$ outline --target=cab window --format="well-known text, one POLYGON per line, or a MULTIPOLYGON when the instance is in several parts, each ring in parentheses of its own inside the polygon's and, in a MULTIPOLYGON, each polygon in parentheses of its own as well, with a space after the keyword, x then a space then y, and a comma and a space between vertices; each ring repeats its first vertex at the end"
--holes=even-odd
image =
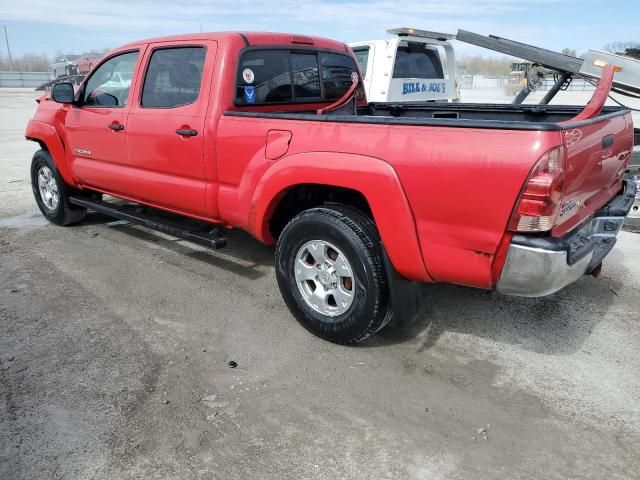
POLYGON ((123 108, 126 105, 136 63, 139 53, 135 51, 114 56, 105 62, 96 69, 88 80, 84 90, 83 105, 95 107, 123 108))
POLYGON ((291 67, 293 84, 294 88, 293 95, 296 100, 317 98, 321 98, 321 92, 317 60, 315 54, 297 54, 291 54, 291 67))
POLYGON ((352 57, 343 54, 322 52, 311 50, 268 49, 257 48, 246 50, 240 57, 236 79, 235 105, 255 105, 320 102, 338 99, 346 92, 351 84, 351 73, 358 70, 352 57))
POLYGON ((407 45, 398 47, 393 72, 393 78, 444 79, 443 68, 437 51, 416 43, 410 43, 407 45))
POLYGON ((205 47, 173 47, 155 50, 150 58, 142 92, 141 107, 146 108, 173 108, 194 103, 198 98, 201 86, 202 75, 206 53, 205 47))
POLYGON ((352 73, 357 71, 355 63, 351 57, 345 55, 330 53, 320 53, 319 56, 323 89, 323 97, 327 100, 336 100, 345 95, 352 83, 352 73))

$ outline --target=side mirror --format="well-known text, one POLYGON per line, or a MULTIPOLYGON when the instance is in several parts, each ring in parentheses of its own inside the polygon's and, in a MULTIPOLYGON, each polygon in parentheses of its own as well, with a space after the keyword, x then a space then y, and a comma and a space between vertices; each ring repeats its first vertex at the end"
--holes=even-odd
POLYGON ((66 82, 61 83, 53 84, 52 93, 52 99, 56 102, 69 104, 74 102, 75 96, 74 88, 72 83, 66 82))

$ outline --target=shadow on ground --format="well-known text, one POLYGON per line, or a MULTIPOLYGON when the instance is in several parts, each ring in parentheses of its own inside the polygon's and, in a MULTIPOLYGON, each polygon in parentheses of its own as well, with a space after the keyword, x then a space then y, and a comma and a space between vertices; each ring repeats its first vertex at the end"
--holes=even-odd
MULTIPOLYGON (((581 349, 585 341, 608 310, 620 287, 615 280, 604 276, 596 278, 586 276, 552 296, 540 298, 511 297, 490 291, 452 285, 426 284, 422 287, 422 308, 415 325, 403 328, 387 327, 361 345, 366 349, 408 342, 418 342, 418 352, 432 348, 441 336, 449 332, 487 338, 499 342, 518 345, 525 349, 549 355, 568 355, 581 349)), ((187 242, 169 239, 153 231, 119 222, 113 222, 112 218, 93 213, 83 222, 83 226, 106 225, 142 240, 152 242, 179 254, 216 267, 223 268, 250 279, 256 279, 265 275, 263 267, 273 266, 273 248, 259 243, 250 234, 237 230, 228 231, 229 243, 220 253, 194 247, 187 242)))

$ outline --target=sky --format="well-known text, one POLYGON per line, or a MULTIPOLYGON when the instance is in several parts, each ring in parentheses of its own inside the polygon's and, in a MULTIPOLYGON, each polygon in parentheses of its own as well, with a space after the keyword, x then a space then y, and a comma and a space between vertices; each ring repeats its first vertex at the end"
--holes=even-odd
MULTIPOLYGON (((385 29, 403 26, 454 34, 459 28, 483 34, 492 34, 555 50, 571 47, 579 54, 591 48, 599 49, 608 42, 634 40, 640 42, 640 0, 410 0, 346 0, 179 0, 0 0, 0 25, 6 25, 12 54, 18 56, 27 53, 53 55, 60 52, 73 53, 110 48, 138 39, 165 35, 206 31, 238 30, 243 31, 275 31, 323 36, 347 42, 385 38, 385 29)), ((489 52, 457 42, 458 54, 489 54, 489 52)), ((2 31, 0 31, 0 57, 7 54, 2 31)))

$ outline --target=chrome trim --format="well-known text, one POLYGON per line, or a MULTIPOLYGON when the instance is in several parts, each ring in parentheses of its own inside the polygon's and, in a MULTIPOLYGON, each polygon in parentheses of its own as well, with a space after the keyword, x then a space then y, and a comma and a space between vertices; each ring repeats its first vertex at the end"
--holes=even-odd
MULTIPOLYGON (((637 220, 640 219, 640 175, 631 176, 631 180, 636 184, 636 190, 635 199, 631 209, 628 214, 628 219, 631 219, 630 225, 633 221, 633 225, 637 224, 637 220)), ((638 149, 638 154, 640 157, 640 146, 636 146, 635 148, 638 149)))
POLYGON ((531 297, 539 297, 551 294, 576 281, 585 273, 593 255, 593 251, 572 265, 568 265, 566 251, 553 251, 512 244, 509 248, 504 266, 496 289, 503 294, 531 297))
POLYGON ((539 297, 549 295, 576 281, 584 274, 592 270, 595 265, 589 266, 595 253, 594 263, 600 263, 601 248, 612 238, 616 237, 624 222, 625 217, 615 216, 597 216, 579 230, 582 234, 595 240, 593 249, 585 256, 571 265, 567 264, 567 250, 550 250, 526 246, 512 243, 509 247, 506 260, 496 287, 499 292, 504 294, 531 297, 539 297))

